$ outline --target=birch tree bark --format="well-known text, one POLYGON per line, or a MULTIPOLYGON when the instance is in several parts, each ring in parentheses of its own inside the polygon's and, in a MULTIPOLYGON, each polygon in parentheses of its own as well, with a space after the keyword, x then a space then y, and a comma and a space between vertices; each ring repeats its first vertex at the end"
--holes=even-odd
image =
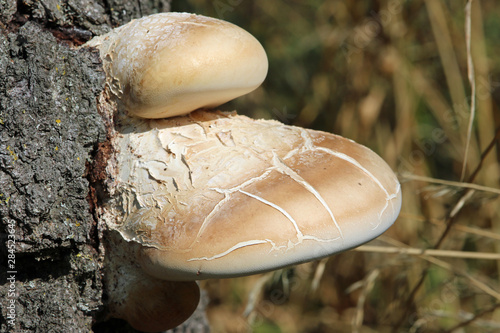
MULTIPOLYGON (((106 129, 98 110, 98 97, 104 86, 104 76, 97 51, 76 48, 95 35, 101 34, 134 18, 169 10, 169 0, 24 0, 20 1, 0 0, 0 287, 0 332, 134 332, 124 321, 106 319, 106 297, 101 266, 102 256, 94 210, 99 203, 93 185, 98 148, 106 142, 106 129)), ((207 330, 207 325, 201 311, 186 325, 176 331, 188 331, 193 328, 207 330)))

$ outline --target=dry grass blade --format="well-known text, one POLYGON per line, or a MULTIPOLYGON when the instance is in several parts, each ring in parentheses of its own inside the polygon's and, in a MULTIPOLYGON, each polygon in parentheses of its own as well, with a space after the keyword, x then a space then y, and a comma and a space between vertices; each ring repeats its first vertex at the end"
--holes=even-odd
POLYGON ((473 285, 486 294, 494 298, 498 301, 500 301, 500 292, 494 289, 465 271, 454 266, 448 263, 433 257, 423 256, 425 260, 426 260, 438 266, 456 274, 464 277, 470 281, 472 285, 473 285))
MULTIPOLYGON (((463 207, 465 203, 470 197, 473 193, 474 190, 468 189, 460 198, 453 207, 450 211, 446 220, 446 227, 438 240, 433 247, 433 249, 438 249, 442 244, 445 239, 454 225, 457 219, 458 215, 460 211, 463 207)), ((406 309, 405 314, 400 319, 394 326, 393 331, 397 332, 405 320, 406 314, 410 307, 410 304, 412 304, 415 296, 422 286, 424 281, 427 274, 427 269, 423 270, 420 278, 416 284, 415 284, 406 300, 404 305, 406 309)), ((488 152, 490 152, 499 133, 497 130, 497 134, 487 149, 481 156, 481 161, 467 181, 472 182, 478 173, 482 166, 482 162, 487 156, 488 152)), ((498 294, 499 297, 500 294, 493 292, 493 294, 498 294)))
MULTIPOLYGON (((478 236, 500 241, 500 234, 490 231, 491 230, 480 229, 459 224, 455 224, 451 229, 455 230, 472 235, 478 236)), ((440 219, 427 219, 422 216, 418 216, 409 214, 403 212, 400 215, 399 219, 407 219, 415 221, 424 222, 429 222, 436 226, 441 227, 445 227, 445 221, 440 219)))
MULTIPOLYGON (((451 210, 449 211, 447 219, 446 228, 443 232, 438 240, 433 247, 433 249, 438 249, 446 238, 457 219, 458 214, 465 204, 467 200, 469 200, 475 190, 469 188, 460 198, 451 210)), ((468 183, 472 183, 481 169, 483 161, 485 160, 488 154, 492 151, 499 136, 499 130, 497 129, 496 135, 488 146, 481 155, 481 158, 478 165, 472 173, 467 182, 468 183)), ((420 278, 413 288, 405 302, 406 309, 405 313, 409 310, 410 304, 412 304, 416 294, 421 287, 427 274, 427 270, 423 270, 420 278)), ((396 324, 393 330, 396 332, 403 323, 405 319, 403 315, 396 324)), ((469 23, 465 23, 470 25, 470 10, 468 11, 469 17, 469 23)), ((434 1, 428 1, 425 3, 428 5, 434 1)), ((472 4, 471 0, 469 0, 468 5, 472 4)), ((470 145, 470 139, 466 142, 470 145)))
POLYGON ((361 294, 358 299, 356 310, 356 314, 353 318, 353 333, 358 333, 362 327, 364 315, 364 305, 368 295, 374 287, 375 281, 380 274, 380 270, 374 269, 376 270, 371 271, 369 275, 364 279, 363 284, 363 289, 361 294))
MULTIPOLYGON (((449 256, 445 254, 452 254, 452 252, 462 252, 460 251, 441 251, 429 249, 430 250, 424 250, 425 254, 421 254, 415 253, 414 254, 431 263, 452 272, 457 275, 462 276, 469 280, 472 284, 485 293, 491 296, 500 301, 500 292, 497 291, 483 282, 474 277, 463 269, 454 266, 448 263, 429 255, 429 253, 440 254, 444 254, 444 256, 449 256)), ((404 244, 396 240, 385 237, 381 237, 381 240, 385 241, 396 246, 392 249, 399 251, 403 251, 408 250, 409 254, 415 250, 417 252, 423 250, 409 248, 404 244)), ((384 248, 380 247, 373 246, 370 252, 375 252, 376 248, 384 248)), ((484 258, 490 255, 492 254, 484 254, 484 258)), ((459 258, 457 253, 455 253, 456 257, 454 258, 459 258)), ((480 259, 478 258, 470 258, 473 259, 480 259)), ((494 258, 490 259, 499 260, 494 258)))
POLYGON ((316 292, 319 286, 321 278, 323 276, 328 258, 326 258, 319 261, 315 271, 313 279, 312 278, 310 289, 312 293, 316 292))
POLYGON ((407 255, 422 256, 445 257, 452 258, 469 259, 492 260, 500 260, 500 253, 486 253, 482 252, 462 251, 445 250, 433 249, 427 249, 391 247, 379 246, 367 245, 363 245, 353 250, 363 252, 383 253, 392 254, 407 255))
POLYGON ((461 177, 460 178, 462 182, 465 177, 466 170, 471 138, 472 134, 473 123, 475 116, 476 91, 476 87, 474 70, 474 66, 472 58, 471 47, 471 9, 473 0, 468 0, 468 1, 465 7, 465 34, 466 38, 467 60, 468 78, 471 88, 471 99, 469 120, 468 124, 467 133, 466 143, 463 161, 461 177))
MULTIPOLYGON (((273 271, 262 275, 255 283, 251 291, 248 296, 247 304, 243 313, 243 317, 250 317, 255 310, 260 296, 265 285, 273 276, 273 271)), ((251 321, 251 318, 248 319, 251 321)))
POLYGON ((408 173, 404 173, 400 176, 402 181, 407 180, 412 180, 425 182, 438 184, 456 187, 466 188, 475 190, 488 192, 498 194, 500 194, 500 189, 485 186, 469 183, 463 182, 449 181, 430 177, 420 176, 408 173))
POLYGON ((428 11, 433 34, 437 45, 447 84, 449 90, 453 105, 457 107, 467 102, 465 91, 463 84, 457 57, 455 52, 450 30, 448 26, 447 13, 445 13, 445 6, 441 1, 427 0, 425 2, 428 11))

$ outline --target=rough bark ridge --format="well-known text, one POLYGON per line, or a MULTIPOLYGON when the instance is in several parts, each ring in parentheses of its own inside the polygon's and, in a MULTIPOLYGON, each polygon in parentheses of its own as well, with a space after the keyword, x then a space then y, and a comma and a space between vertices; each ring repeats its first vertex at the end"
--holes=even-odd
POLYGON ((46 332, 133 331, 119 321, 93 325, 104 314, 103 286, 97 229, 92 209, 89 181, 85 178, 100 142, 106 141, 106 129, 97 109, 97 99, 104 86, 104 77, 97 51, 75 48, 95 35, 103 33, 134 18, 169 9, 169 0, 134 1, 118 0, 26 0, 20 1, 0 0, 0 259, 0 332, 46 332))

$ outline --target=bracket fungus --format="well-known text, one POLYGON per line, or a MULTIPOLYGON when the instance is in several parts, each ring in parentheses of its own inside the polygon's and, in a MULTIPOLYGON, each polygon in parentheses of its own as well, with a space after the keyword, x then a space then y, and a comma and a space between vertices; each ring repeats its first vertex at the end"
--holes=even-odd
POLYGON ((272 270, 320 258, 358 246, 378 236, 391 226, 399 213, 401 202, 400 184, 389 166, 371 150, 352 141, 333 134, 286 125, 270 120, 253 120, 244 116, 199 108, 213 107, 253 90, 262 82, 267 72, 267 57, 258 41, 242 29, 223 21, 190 14, 166 13, 138 19, 86 44, 99 47, 110 90, 119 99, 117 114, 108 117, 115 120, 111 142, 114 152, 107 165, 109 197, 102 207, 100 219, 112 232, 108 241, 108 290, 112 315, 126 319, 136 328, 151 331, 168 328, 189 315, 197 301, 195 280, 239 276, 272 270), (137 299, 140 294, 162 297, 157 303, 168 303, 163 311, 171 311, 177 300, 165 301, 169 297, 174 298, 184 292, 192 296, 180 306, 186 311, 169 322, 157 311, 141 309, 137 299), (179 292, 157 292, 178 286, 179 292))
POLYGON ((99 48, 110 88, 131 115, 146 118, 162 118, 183 115, 201 107, 214 107, 254 90, 263 82, 267 73, 268 65, 266 53, 260 43, 251 35, 242 29, 230 23, 208 17, 185 13, 162 13, 135 20, 104 35, 92 39, 87 45, 99 48))

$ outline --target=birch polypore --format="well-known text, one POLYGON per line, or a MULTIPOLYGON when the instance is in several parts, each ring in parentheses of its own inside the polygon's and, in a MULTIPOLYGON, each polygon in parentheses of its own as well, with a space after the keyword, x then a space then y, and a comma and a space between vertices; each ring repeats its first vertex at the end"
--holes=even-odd
POLYGON ((107 249, 106 263, 105 268, 107 304, 109 316, 126 320, 132 327, 143 332, 158 332, 178 326, 188 319, 197 307, 200 297, 200 289, 195 281, 169 281, 155 278, 147 274, 139 267, 134 259, 134 252, 139 245, 130 243, 125 247, 120 235, 112 233, 107 233, 106 243, 107 249))
POLYGON ((195 109, 216 106, 253 90, 263 81, 267 71, 267 57, 256 39, 238 27, 223 21, 191 14, 165 13, 138 19, 86 44, 99 47, 110 90, 118 97, 119 106, 128 112, 117 112, 108 104, 101 109, 114 124, 108 128, 110 140, 106 170, 108 176, 104 184, 109 196, 100 208, 100 222, 110 230, 103 238, 106 249, 105 271, 110 316, 126 319, 135 329, 153 331, 171 328, 189 316, 198 301, 198 288, 195 282, 176 282, 254 274, 328 256, 360 245, 382 234, 396 220, 401 204, 400 184, 389 166, 371 150, 352 141, 333 134, 290 126, 268 120, 254 120, 234 114, 195 109))
POLYGON ((252 91, 262 83, 267 73, 268 66, 267 57, 262 46, 254 37, 244 30, 228 22, 194 14, 182 13, 162 13, 135 20, 104 35, 95 38, 85 45, 98 47, 111 90, 119 99, 122 105, 130 115, 146 118, 163 118, 185 114, 202 107, 214 107, 252 91))
POLYGON ((120 232, 126 240, 143 244, 138 254, 139 263, 148 274, 165 280, 190 280, 238 276, 266 271, 323 257, 358 246, 380 235, 393 223, 399 213, 401 202, 400 184, 389 166, 371 150, 352 141, 333 134, 284 125, 276 121, 251 119, 233 114, 198 111, 187 116, 160 120, 126 119, 113 143, 118 151, 114 172, 114 192, 108 210, 108 225, 120 232))

